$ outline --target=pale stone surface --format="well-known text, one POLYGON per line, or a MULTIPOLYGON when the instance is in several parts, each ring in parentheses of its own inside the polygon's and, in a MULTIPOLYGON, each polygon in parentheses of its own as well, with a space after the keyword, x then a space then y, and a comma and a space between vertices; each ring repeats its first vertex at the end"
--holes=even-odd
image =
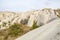
POLYGON ((57 19, 43 26, 31 31, 24 35, 16 39, 17 40, 60 40, 60 32, 59 34, 60 30, 60 19, 57 19))
POLYGON ((3 24, 3 22, 7 23, 5 24, 9 26, 8 24, 13 25, 11 24, 17 23, 21 23, 21 20, 23 20, 27 19, 28 20, 26 24, 27 26, 32 27, 32 26, 35 20, 37 22, 37 26, 41 26, 42 24, 46 24, 52 21, 53 19, 54 21, 57 17, 58 14, 59 16, 59 12, 55 11, 53 10, 55 9, 43 9, 39 10, 33 10, 25 12, 20 13, 20 14, 13 12, 7 12, 9 11, 4 12, 0 12, 0 20, 2 23, 0 26, 4 25, 3 24), (10 22, 10 23, 9 24, 9 22, 10 22))
POLYGON ((42 24, 40 23, 45 24, 52 20, 57 18, 57 14, 56 16, 54 10, 50 9, 45 9, 43 10, 39 10, 34 12, 33 15, 31 15, 27 25, 30 26, 32 26, 34 21, 37 21, 37 25, 40 26, 42 24))
POLYGON ((28 19, 28 23, 26 24, 28 27, 32 27, 33 24, 34 23, 34 21, 37 21, 37 26, 39 26, 40 28, 38 28, 28 33, 23 36, 21 38, 17 38, 16 40, 60 40, 60 20, 57 19, 57 18, 60 17, 60 12, 56 11, 54 9, 41 9, 41 10, 32 10, 32 11, 27 11, 27 12, 24 12, 19 14, 14 12, 8 12, 7 10, 6 12, 0 12, 0 30, 6 29, 9 28, 10 25, 13 25, 14 23, 19 23, 20 24, 21 20, 25 20, 25 19, 28 19), (41 26, 41 24, 44 24, 44 26, 41 26), (59 26, 57 26, 59 22, 59 26), (5 26, 2 25, 7 24, 5 26), (57 17, 57 16, 59 16, 57 17), (57 20, 56 20, 57 19, 57 20), (55 20, 55 21, 54 20, 55 20))

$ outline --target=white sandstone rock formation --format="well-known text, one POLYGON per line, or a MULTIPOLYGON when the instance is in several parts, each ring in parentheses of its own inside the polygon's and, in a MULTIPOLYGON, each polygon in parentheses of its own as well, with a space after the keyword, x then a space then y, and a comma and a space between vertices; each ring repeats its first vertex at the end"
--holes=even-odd
POLYGON ((31 27, 32 27, 32 26, 35 20, 36 22, 37 20, 37 25, 40 26, 41 24, 45 24, 52 20, 56 19, 57 18, 57 14, 56 16, 55 13, 53 9, 42 9, 44 10, 40 10, 36 11, 31 15, 27 25, 31 27))
POLYGON ((19 37, 16 39, 14 40, 60 40, 60 19, 56 19, 52 21, 51 22, 40 27, 36 29, 31 31, 20 37, 19 37))
POLYGON ((7 26, 8 25, 9 27, 9 25, 13 25, 15 23, 21 23, 22 20, 22 23, 26 23, 27 26, 32 27, 32 26, 35 20, 36 23, 37 21, 37 26, 42 26, 40 25, 46 24, 55 19, 59 17, 56 16, 60 14, 60 12, 56 11, 53 9, 43 9, 39 10, 35 10, 24 12, 20 13, 20 14, 13 12, 6 12, 8 11, 4 12, 0 12, 0 26, 3 27, 5 26, 1 26, 4 25, 5 22, 7 26), (3 24, 1 24, 1 23, 2 23, 3 24))

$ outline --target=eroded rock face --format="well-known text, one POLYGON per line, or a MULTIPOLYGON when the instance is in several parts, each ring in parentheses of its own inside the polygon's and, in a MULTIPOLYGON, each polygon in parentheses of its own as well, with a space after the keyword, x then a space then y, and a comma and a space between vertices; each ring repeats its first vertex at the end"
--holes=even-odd
POLYGON ((58 10, 54 10, 56 11, 56 15, 60 18, 60 9, 56 9, 58 10))
POLYGON ((5 29, 10 27, 8 26, 15 24, 13 23, 17 23, 17 21, 20 17, 20 15, 14 12, 9 12, 5 11, 7 12, 3 11, 5 12, 0 12, 0 30, 5 29))
POLYGON ((54 9, 41 9, 41 10, 32 10, 32 11, 27 11, 27 12, 24 12, 19 14, 14 12, 0 12, 0 25, 1 27, 4 27, 2 26, 5 21, 6 25, 9 26, 9 25, 13 25, 14 23, 17 23, 20 24, 21 22, 22 21, 22 24, 24 24, 30 27, 32 27, 33 24, 35 20, 35 22, 37 22, 37 26, 40 26, 44 24, 51 22, 53 20, 57 18, 57 15, 58 15, 58 18, 60 16, 60 11, 59 10, 54 10, 54 9), (22 21, 23 20, 23 21, 22 21))
POLYGON ((56 19, 51 22, 38 28, 34 30, 33 30, 22 36, 17 38, 16 40, 60 40, 60 19, 56 19), (28 37, 29 37, 29 38, 28 39, 28 37))
MULTIPOLYGON (((28 32, 31 30, 35 29, 35 28, 40 27, 42 25, 46 24, 56 19, 56 18, 60 17, 60 10, 54 10, 54 9, 41 9, 41 10, 32 10, 32 11, 27 11, 27 12, 24 12, 19 14, 14 12, 7 12, 7 11, 6 12, 0 12, 0 38, 1 40, 5 40, 5 35, 7 37, 7 40, 12 40, 15 39, 15 37, 11 37, 8 34, 10 34, 13 31, 14 33, 13 34, 15 34, 16 32, 15 31, 17 30, 17 33, 19 33, 19 32, 22 33, 17 36, 20 36, 28 32), (11 31, 9 31, 10 27, 12 27, 11 31), (20 27, 16 29, 16 27, 20 27), (3 34, 2 36, 1 34, 3 34), (11 26, 14 25, 14 26, 11 26), (21 32, 20 32, 21 29, 21 32), (59 16, 57 17, 57 16, 59 16), (13 30, 13 29, 15 29, 13 30), (6 35, 7 35, 7 36, 6 35)), ((56 35, 57 36, 57 39, 60 39, 60 36, 56 35), (58 38, 59 37, 59 38, 58 38)), ((54 38, 51 38, 55 40, 54 38, 56 38, 55 36, 54 38)), ((51 25, 49 29, 51 28, 51 25)), ((39 33, 40 30, 39 31, 37 31, 39 33)), ((53 28, 55 28, 53 27, 53 28)), ((54 23, 53 23, 54 24, 54 23)), ((55 25, 54 25, 55 26, 55 25)), ((46 27, 45 27, 46 28, 46 27)), ((59 29, 60 30, 60 29, 59 29)), ((51 31, 51 30, 50 30, 51 31)), ((55 30, 54 31, 55 31, 55 30)), ((60 31, 59 31, 60 32, 60 31)), ((59 34, 59 33, 58 33, 59 34)), ((34 36, 35 37, 35 36, 34 36)), ((46 38, 47 38, 47 37, 46 38)), ((24 39, 25 40, 25 39, 24 39)), ((45 40, 45 39, 44 40, 45 40)))
POLYGON ((31 15, 28 23, 29 26, 32 26, 34 21, 37 21, 37 25, 40 26, 40 25, 48 23, 53 20, 57 18, 57 15, 56 17, 55 13, 53 9, 44 9, 36 11, 32 14, 34 15, 31 15))

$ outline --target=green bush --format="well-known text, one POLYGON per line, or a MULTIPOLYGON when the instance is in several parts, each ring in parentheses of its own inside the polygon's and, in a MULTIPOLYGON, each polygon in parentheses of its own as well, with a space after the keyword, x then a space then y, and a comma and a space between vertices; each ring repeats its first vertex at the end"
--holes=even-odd
POLYGON ((20 28, 20 25, 16 24, 13 25, 11 25, 9 29, 9 35, 16 36, 20 35, 18 34, 24 31, 20 28))
POLYGON ((38 27, 37 24, 38 23, 34 21, 33 26, 32 24, 32 29, 34 29, 38 27))

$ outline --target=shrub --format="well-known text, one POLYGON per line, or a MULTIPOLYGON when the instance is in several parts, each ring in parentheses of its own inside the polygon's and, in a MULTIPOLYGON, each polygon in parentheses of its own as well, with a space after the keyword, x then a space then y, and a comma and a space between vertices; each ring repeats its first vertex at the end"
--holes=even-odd
POLYGON ((11 25, 9 29, 9 35, 14 36, 18 36, 19 33, 24 31, 20 28, 20 25, 16 24, 13 25, 11 25))
POLYGON ((21 24, 25 24, 24 25, 28 23, 28 19, 23 19, 25 20, 21 20, 21 24))
POLYGON ((32 24, 32 29, 34 29, 38 27, 37 24, 38 23, 34 21, 33 26, 32 24))

